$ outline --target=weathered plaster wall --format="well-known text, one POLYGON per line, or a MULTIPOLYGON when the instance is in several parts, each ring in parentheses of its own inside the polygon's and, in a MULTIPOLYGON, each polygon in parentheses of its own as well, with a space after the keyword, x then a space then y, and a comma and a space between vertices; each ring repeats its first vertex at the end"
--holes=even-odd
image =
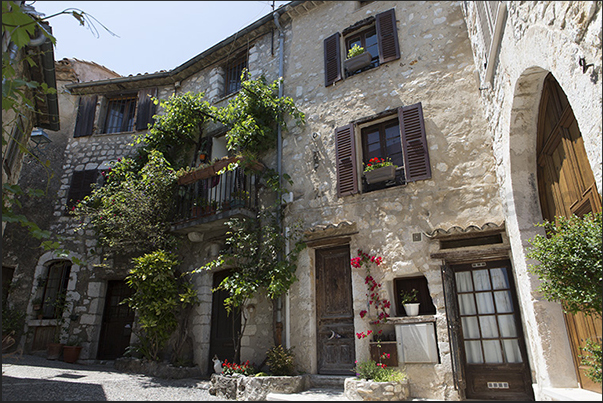
MULTIPOLYGON (((544 399, 542 387, 577 387, 563 314, 559 305, 545 301, 537 291, 538 281, 527 272, 527 264, 524 252, 530 238, 543 232, 541 228, 535 228, 533 224, 542 220, 536 180, 536 141, 538 110, 543 80, 549 72, 553 74, 568 97, 583 137, 586 150, 595 178, 599 193, 601 193, 602 90, 601 83, 601 2, 550 2, 508 2, 508 10, 492 85, 480 93, 488 123, 487 131, 494 142, 493 146, 496 159, 496 173, 512 248, 513 263, 532 365, 536 399, 544 399), (584 73, 578 62, 581 57, 593 65, 584 73)), ((472 41, 477 70, 484 74, 480 64, 483 46, 476 24, 475 8, 469 7, 466 11, 468 31, 472 41)))
MULTIPOLYGON (((487 134, 471 50, 459 2, 375 2, 361 8, 354 2, 327 2, 314 11, 294 18, 290 40, 286 45, 285 95, 291 96, 307 117, 307 125, 301 129, 292 129, 284 138, 284 169, 293 179, 294 200, 287 208, 287 223, 302 218, 307 228, 349 221, 357 224, 358 233, 352 236, 350 250, 353 258, 358 248, 383 256, 386 263, 381 272, 372 274, 384 285, 389 299, 394 300, 392 282, 394 278, 422 274, 426 276, 433 301, 437 309, 436 320, 441 363, 433 365, 407 365, 413 396, 441 399, 457 397, 453 387, 440 269, 441 261, 428 258, 434 247, 424 236, 420 242, 412 242, 412 234, 432 231, 440 227, 479 225, 489 222, 500 224, 503 220, 502 206, 497 190, 492 144, 487 134), (334 134, 335 128, 382 111, 422 102, 432 169, 432 179, 378 191, 341 198, 337 198, 334 134), (324 86, 323 42, 325 38, 367 17, 395 7, 401 55, 400 59, 348 78, 329 87, 324 86), (319 155, 318 167, 314 168, 314 153, 319 155), (314 132, 321 134, 316 141, 311 140, 314 132)), ((291 345, 295 345, 302 369, 312 373, 316 371, 315 327, 314 252, 310 249, 301 257, 297 273, 299 280, 290 291, 291 345)), ((352 269, 355 313, 366 307, 364 270, 352 269)), ((368 339, 356 340, 356 359, 368 359, 368 339)), ((355 332, 368 330, 368 321, 355 314, 355 332)))

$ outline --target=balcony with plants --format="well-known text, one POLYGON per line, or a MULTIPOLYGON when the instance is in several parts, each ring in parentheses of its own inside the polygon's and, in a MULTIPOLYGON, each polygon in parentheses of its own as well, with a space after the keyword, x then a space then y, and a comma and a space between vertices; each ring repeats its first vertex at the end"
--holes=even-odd
POLYGON ((243 157, 225 157, 213 163, 191 170, 178 178, 178 187, 176 195, 176 209, 172 225, 172 230, 177 233, 187 233, 193 231, 202 232, 216 227, 223 226, 224 222, 232 217, 241 216, 254 217, 257 212, 261 175, 264 166, 257 161, 245 166, 241 163, 243 157))

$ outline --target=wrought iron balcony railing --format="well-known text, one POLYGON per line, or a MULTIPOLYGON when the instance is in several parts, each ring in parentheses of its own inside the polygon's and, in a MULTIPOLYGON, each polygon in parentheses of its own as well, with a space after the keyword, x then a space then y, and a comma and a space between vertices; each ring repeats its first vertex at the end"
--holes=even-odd
POLYGON ((257 174, 245 173, 241 167, 226 172, 220 175, 196 175, 202 179, 195 179, 194 175, 180 185, 177 195, 177 209, 173 225, 182 229, 188 221, 192 225, 196 225, 200 222, 206 222, 227 217, 233 214, 220 214, 227 212, 237 213, 243 209, 256 212, 258 203, 258 188, 259 178, 257 174))

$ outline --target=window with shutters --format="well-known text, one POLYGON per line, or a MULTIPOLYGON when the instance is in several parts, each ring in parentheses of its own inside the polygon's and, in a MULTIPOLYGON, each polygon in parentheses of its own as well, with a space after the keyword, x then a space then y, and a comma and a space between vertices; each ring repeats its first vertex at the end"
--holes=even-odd
POLYGON ((98 170, 85 170, 83 171, 75 171, 73 174, 67 200, 66 211, 68 212, 73 210, 76 204, 86 196, 91 194, 93 189, 91 184, 97 183, 98 175, 98 170))
POLYGON ((337 180, 337 191, 338 197, 348 196, 361 192, 368 192, 405 184, 414 181, 431 179, 431 170, 421 102, 389 111, 383 112, 376 117, 363 119, 335 129, 335 133, 337 180), (395 172, 395 177, 376 182, 368 183, 363 169, 370 159, 377 157, 391 160, 396 167, 395 172))
MULTIPOLYGON (((98 127, 101 129, 97 133, 108 134, 147 130, 148 126, 153 123, 153 117, 156 110, 156 106, 152 99, 157 93, 156 88, 140 89, 137 93, 113 95, 103 98, 98 127)), ((74 137, 81 137, 94 135, 95 127, 96 111, 98 99, 97 95, 80 96, 75 129, 74 133, 74 137)))
POLYGON ((395 10, 391 9, 359 21, 341 32, 337 32, 325 39, 323 44, 324 56, 325 86, 329 86, 340 80, 376 67, 380 65, 400 58, 400 53, 396 23, 395 10), (370 60, 358 67, 357 63, 347 63, 347 53, 354 45, 358 45, 371 55, 370 60), (342 36, 344 41, 344 47, 342 55, 341 44, 342 36))
POLYGON ((240 90, 241 86, 241 80, 243 71, 247 68, 247 55, 246 53, 233 59, 226 67, 225 86, 224 96, 226 96, 236 92, 240 90))

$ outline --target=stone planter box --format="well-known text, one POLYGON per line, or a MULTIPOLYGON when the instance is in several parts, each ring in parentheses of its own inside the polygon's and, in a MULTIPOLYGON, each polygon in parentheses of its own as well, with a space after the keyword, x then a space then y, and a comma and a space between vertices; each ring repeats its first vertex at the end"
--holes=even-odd
POLYGON ((259 377, 238 375, 231 375, 211 374, 209 393, 223 399, 234 400, 257 401, 265 401, 267 397, 268 393, 278 393, 287 394, 298 393, 305 390, 305 381, 303 376, 263 376, 259 377))
POLYGON ((396 401, 409 400, 410 394, 410 390, 408 380, 403 382, 379 382, 363 380, 355 378, 346 378, 344 386, 344 394, 347 399, 355 401, 396 401))
POLYGON ((396 166, 390 165, 371 170, 365 173, 364 174, 365 178, 368 184, 377 183, 395 179, 396 166))
POLYGON ((361 54, 345 60, 344 63, 344 68, 350 73, 354 72, 367 66, 371 64, 372 56, 369 52, 365 52, 361 54))

